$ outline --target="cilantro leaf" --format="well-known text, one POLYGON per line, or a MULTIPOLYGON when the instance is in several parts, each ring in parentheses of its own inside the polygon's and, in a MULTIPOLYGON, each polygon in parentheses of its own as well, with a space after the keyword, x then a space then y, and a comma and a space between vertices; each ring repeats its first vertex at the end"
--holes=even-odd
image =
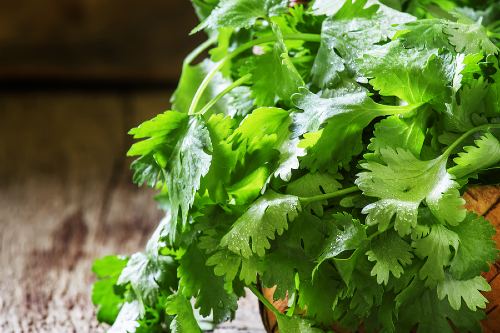
MULTIPOLYGON (((172 212, 172 221, 176 222, 179 209, 181 213, 182 226, 184 227, 188 218, 189 210, 193 204, 195 195, 200 186, 201 178, 208 173, 211 162, 211 158, 212 146, 209 134, 202 118, 196 117, 190 119, 187 130, 177 143, 170 157, 170 163, 168 166, 168 171, 166 180, 172 212)), ((172 238, 175 237, 175 231, 176 223, 173 223, 170 234, 172 238)))
POLYGON ((138 322, 140 317, 141 307, 140 303, 137 301, 132 301, 130 302, 126 302, 122 307, 114 323, 111 328, 106 332, 111 333, 135 333, 137 328, 141 325, 138 322))
POLYGON ((298 303, 302 309, 306 309, 308 316, 314 318, 322 324, 333 324, 334 317, 333 308, 343 290, 342 282, 338 281, 338 277, 333 267, 324 265, 315 274, 314 279, 310 280, 301 280, 299 294, 298 303))
POLYGON ((486 306, 487 300, 481 293, 481 291, 490 291, 491 288, 487 281, 481 276, 477 276, 469 280, 455 280, 450 275, 446 275, 446 278, 438 283, 437 290, 438 298, 441 300, 447 297, 450 304, 453 309, 458 310, 461 308, 462 299, 470 310, 474 311, 478 308, 484 309, 486 306))
POLYGON ((371 78, 370 83, 382 96, 395 96, 411 104, 420 103, 427 103, 432 101, 439 102, 448 101, 450 94, 449 81, 451 80, 453 71, 453 61, 451 56, 439 54, 436 49, 416 51, 413 49, 405 49, 400 43, 396 41, 374 49, 366 53, 360 62, 361 70, 366 76, 371 78))
POLYGON ((456 233, 446 228, 445 226, 437 224, 432 226, 429 235, 423 238, 414 241, 413 246, 415 249, 415 254, 421 259, 426 260, 419 273, 419 276, 423 279, 427 278, 429 283, 433 283, 443 281, 445 277, 444 267, 449 265, 452 253, 450 248, 452 248, 456 251, 459 246, 459 239, 456 233))
POLYGON ((500 143, 497 138, 490 133, 487 133, 479 139, 475 141, 475 146, 468 146, 464 147, 464 152, 458 153, 458 157, 453 160, 456 165, 448 170, 449 172, 459 178, 467 176, 492 166, 497 165, 500 161, 500 143))
POLYGON ((313 171, 320 169, 327 169, 336 171, 338 165, 345 166, 352 156, 359 154, 362 150, 361 134, 364 128, 377 117, 393 114, 407 112, 405 108, 387 106, 375 103, 361 87, 353 86, 326 92, 324 97, 314 94, 305 88, 301 88, 299 93, 294 96, 294 104, 304 112, 293 112, 294 136, 305 135, 298 147, 307 148, 307 153, 302 159, 302 164, 313 171), (324 128, 320 129, 323 124, 324 128))
POLYGON ((179 262, 178 275, 180 279, 179 284, 179 291, 187 298, 194 297, 196 300, 195 307, 200 310, 200 314, 206 317, 212 313, 214 322, 219 323, 226 321, 234 317, 234 313, 237 307, 236 301, 237 301, 236 295, 228 293, 224 288, 224 280, 214 274, 214 270, 206 265, 207 255, 195 245, 191 245, 182 256, 179 262))
POLYGON ((170 155, 179 133, 185 127, 189 117, 185 114, 173 111, 167 111, 133 129, 128 133, 136 139, 146 139, 136 143, 129 149, 127 156, 142 156, 131 165, 134 172, 133 180, 136 184, 141 185, 146 184, 152 187, 156 186, 159 180, 165 181, 162 171, 162 162, 166 156, 170 155))
POLYGON ((420 20, 406 24, 398 34, 398 36, 406 47, 414 47, 432 49, 444 48, 450 51, 458 53, 471 54, 477 53, 496 54, 499 50, 490 40, 487 34, 487 30, 481 25, 481 20, 474 22, 467 19, 461 19, 456 22, 443 19, 428 19, 426 20, 420 20))
POLYGON ((451 225, 456 225, 464 219, 466 211, 462 208, 464 201, 460 197, 457 184, 446 170, 447 159, 442 156, 430 161, 423 161, 416 158, 408 151, 401 149, 395 149, 387 148, 380 151, 383 164, 373 161, 362 162, 361 167, 368 171, 359 173, 356 183, 365 195, 377 197, 382 199, 363 208, 363 213, 368 215, 366 220, 368 225, 378 224, 380 230, 385 230, 395 214, 394 228, 401 236, 408 235, 417 224, 418 207, 424 199, 432 212, 438 219, 451 225))
POLYGON ((277 318, 278 325, 281 331, 289 333, 320 333, 324 332, 320 329, 312 327, 313 324, 307 320, 296 316, 290 317, 283 315, 279 315, 277 318))
POLYGON ((427 131, 426 124, 428 117, 428 113, 421 112, 413 118, 407 119, 401 118, 397 116, 391 116, 383 119, 375 125, 374 136, 371 140, 370 145, 367 147, 377 155, 380 155, 380 150, 389 147, 396 149, 397 148, 402 148, 410 151, 415 156, 419 157, 423 146, 427 131))
POLYGON ((484 318, 484 312, 480 311, 472 311, 466 307, 461 307, 459 311, 452 308, 447 300, 438 300, 435 290, 430 290, 424 287, 422 282, 418 279, 414 279, 410 285, 401 293, 395 298, 398 305, 398 313, 397 330, 405 332, 410 331, 417 325, 417 333, 421 333, 432 332, 436 330, 440 332, 453 333, 457 329, 462 332, 481 332, 479 321, 484 318), (450 323, 454 324, 452 328, 450 323))
POLYGON ((472 278, 478 275, 482 272, 486 272, 490 269, 488 263, 494 262, 497 257, 498 252, 495 242, 492 238, 495 234, 495 228, 487 221, 482 217, 477 216, 472 213, 468 213, 465 220, 457 226, 451 228, 457 235, 459 239, 459 243, 457 251, 451 263, 450 271, 454 278, 462 280, 472 278))
POLYGON ((338 256, 345 251, 354 250, 359 247, 362 243, 366 241, 366 233, 365 228, 358 220, 353 218, 351 215, 344 213, 345 214, 340 213, 333 215, 334 227, 331 234, 325 243, 325 246, 317 261, 318 261, 317 267, 327 260, 338 256))
POLYGON ((277 39, 271 51, 260 56, 256 57, 255 63, 252 71, 252 75, 254 83, 252 87, 252 95, 255 99, 256 106, 263 106, 274 105, 278 100, 282 100, 283 102, 288 104, 292 95, 297 91, 299 87, 304 86, 304 82, 291 60, 289 56, 288 50, 283 40, 283 36, 281 31, 277 25, 273 24, 273 31, 277 39))
POLYGON ((488 122, 484 114, 488 109, 487 101, 488 87, 484 82, 476 81, 472 84, 463 86, 458 93, 458 97, 452 97, 451 103, 447 103, 445 111, 442 118, 445 128, 450 131, 461 133, 488 122))
POLYGON ((171 323, 170 328, 172 333, 188 333, 202 332, 195 318, 191 304, 188 299, 183 296, 179 293, 170 295, 167 301, 166 312, 170 315, 175 316, 171 323))
POLYGON ((170 287, 177 285, 176 270, 177 266, 175 262, 171 257, 141 253, 137 253, 131 256, 126 266, 121 273, 117 282, 118 285, 125 285, 129 284, 133 290, 135 295, 141 306, 141 312, 143 312, 146 305, 150 305, 155 303, 161 289, 166 291, 170 287))
POLYGON ((235 222, 229 231, 221 240, 221 246, 226 246, 232 251, 248 259, 254 253, 260 256, 264 255, 266 249, 270 249, 270 244, 268 239, 275 239, 275 233, 281 235, 288 227, 288 222, 296 218, 301 207, 298 197, 287 195, 282 195, 272 192, 268 192, 252 204, 244 214, 239 218, 235 222))
POLYGON ((232 282, 237 278, 247 284, 255 284, 257 281, 257 275, 262 269, 259 260, 255 255, 248 258, 245 258, 227 249, 222 248, 213 254, 212 256, 208 258, 206 264, 210 266, 214 266, 214 271, 217 276, 223 276, 226 282, 226 290, 232 289, 232 282))
POLYGON ((107 256, 95 261, 92 267, 92 270, 96 275, 98 279, 92 287, 92 301, 95 306, 97 306, 97 319, 101 322, 112 324, 115 320, 124 302, 124 296, 116 292, 116 285, 119 277, 122 271, 127 264, 128 259, 115 256, 107 256))
MULTIPOLYGON (((172 210, 172 219, 170 235, 173 239, 176 233, 177 219, 180 208, 182 225, 184 227, 187 221, 188 212, 194 201, 195 194, 200 187, 201 178, 207 174, 210 166, 212 146, 208 130, 202 118, 198 116, 189 116, 175 111, 167 111, 167 112, 149 121, 130 131, 135 139, 146 139, 133 145, 128 152, 128 156, 142 156, 139 160, 152 157, 155 162, 151 168, 155 170, 154 175, 161 174, 168 189, 169 197, 172 210)), ((142 175, 137 175, 137 172, 147 172, 151 170, 143 167, 142 162, 136 170, 136 179, 145 180, 152 184, 150 176, 142 175)))
MULTIPOLYGON (((300 197, 305 197, 319 195, 336 191, 340 189, 341 185, 336 177, 328 173, 315 172, 317 173, 309 173, 289 183, 286 189, 286 193, 300 197)), ((316 215, 321 216, 323 215, 323 205, 325 205, 329 202, 326 200, 319 200, 308 205, 308 208, 313 211, 316 215)))
POLYGON ((413 256, 411 252, 412 248, 407 242, 400 238, 398 234, 392 231, 389 231, 379 236, 372 241, 370 246, 370 250, 367 252, 368 260, 375 262, 375 265, 370 274, 377 277, 377 283, 387 285, 390 273, 396 278, 400 278, 403 271, 403 265, 407 265, 411 264, 413 256))
MULTIPOLYGON (((304 150, 297 146, 297 140, 292 139, 291 133, 289 129, 291 122, 290 113, 280 108, 272 107, 262 107, 255 110, 242 121, 240 125, 228 139, 229 143, 236 147, 237 160, 244 163, 249 154, 256 153, 260 153, 266 159, 259 164, 259 160, 255 160, 253 164, 256 168, 270 168, 272 173, 284 180, 289 180, 293 169, 297 169, 299 166, 298 158, 304 154, 304 150), (269 165, 276 152, 280 153, 273 166, 262 166, 263 163, 269 165)), ((265 184, 270 179, 266 179, 266 182, 261 183, 259 191, 263 188, 265 184)))
POLYGON ((204 21, 193 30, 193 33, 206 29, 216 29, 221 27, 242 28, 249 28, 260 18, 265 18, 285 13, 288 8, 288 0, 221 0, 218 5, 204 21))
POLYGON ((456 51, 468 54, 473 53, 478 53, 483 51, 487 54, 498 54, 498 49, 490 40, 487 34, 487 30, 481 25, 481 20, 474 22, 462 19, 457 22, 449 22, 444 28, 444 33, 450 35, 449 40, 451 44, 455 46, 456 51))
POLYGON ((396 33, 397 29, 396 25, 412 21, 414 18, 408 15, 404 14, 387 13, 382 7, 377 11, 377 6, 372 6, 367 9, 359 10, 367 1, 355 1, 352 6, 350 0, 345 2, 344 8, 337 14, 342 18, 327 18, 323 23, 321 44, 316 57, 312 71, 312 82, 322 88, 327 87, 339 80, 339 73, 347 69, 357 73, 358 71, 358 65, 357 60, 368 51, 374 48, 376 44, 383 42, 392 37, 396 33))

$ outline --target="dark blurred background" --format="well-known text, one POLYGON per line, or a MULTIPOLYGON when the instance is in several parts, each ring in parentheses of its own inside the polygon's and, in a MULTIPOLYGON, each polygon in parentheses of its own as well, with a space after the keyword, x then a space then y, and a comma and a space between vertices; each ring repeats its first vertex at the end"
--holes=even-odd
MULTIPOLYGON (((184 56, 204 38, 203 34, 190 37, 189 32, 198 23, 189 0, 22 0, 0 1, 0 333, 19 332, 103 332, 105 328, 97 326, 89 295, 92 281, 91 264, 96 257, 114 253, 130 254, 143 248, 152 230, 161 217, 153 200, 153 191, 136 188, 130 181, 129 160, 124 156, 132 140, 125 134, 130 128, 168 108, 170 95, 176 84, 184 56)), ((253 320, 250 331, 259 332, 258 321, 253 320)))
POLYGON ((21 87, 28 84, 32 87, 57 84, 64 85, 69 84, 90 86, 108 84, 140 86, 144 85, 173 86, 179 74, 180 65, 183 58, 196 42, 203 38, 202 34, 192 37, 188 36, 190 30, 196 25, 197 19, 188 0, 72 0, 54 1, 25 0, 21 1, 0 1, 0 78, 3 85, 21 87))

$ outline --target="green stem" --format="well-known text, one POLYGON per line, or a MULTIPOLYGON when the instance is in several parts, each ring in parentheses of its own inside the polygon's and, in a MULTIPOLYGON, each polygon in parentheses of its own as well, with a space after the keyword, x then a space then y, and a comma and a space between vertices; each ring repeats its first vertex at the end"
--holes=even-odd
POLYGON ((290 59, 293 64, 299 64, 307 62, 314 61, 315 57, 315 56, 310 55, 312 56, 304 56, 296 58, 292 58, 290 59))
MULTIPOLYGON (((199 102, 202 96, 208 85, 212 79, 221 68, 229 61, 235 57, 246 51, 254 46, 266 43, 277 41, 277 38, 274 36, 268 36, 252 40, 243 44, 227 55, 220 61, 217 64, 206 76, 198 88, 194 96, 188 112, 191 115, 195 113, 199 102)), ((283 35, 284 40, 298 40, 314 42, 320 42, 322 37, 318 34, 311 34, 299 33, 297 34, 287 34, 283 35)))
POLYGON ((500 39, 500 33, 490 33, 487 35, 491 38, 492 37, 498 39, 500 39))
POLYGON ((306 205, 313 202, 330 199, 343 196, 360 191, 360 190, 357 186, 353 186, 348 188, 347 188, 337 191, 321 195, 319 195, 308 197, 301 197, 299 198, 302 203, 302 204, 306 205))
POLYGON ((267 308, 277 317, 284 315, 278 311, 270 301, 265 298, 263 294, 258 290, 256 286, 252 285, 248 286, 247 286, 252 292, 266 308, 267 308))
POLYGON ((216 96, 203 107, 200 111, 196 112, 196 114, 203 114, 206 112, 218 102, 222 97, 228 93, 233 89, 243 84, 251 79, 251 74, 246 74, 246 75, 237 80, 227 87, 216 96))
POLYGON ((412 104, 400 106, 390 105, 386 105, 378 104, 376 105, 381 106, 377 109, 383 112, 387 115, 404 114, 411 112, 418 109, 419 108, 426 103, 418 103, 416 104, 412 104))
POLYGON ((500 21, 497 21, 487 26, 487 29, 490 30, 496 30, 499 26, 500 28, 500 21))
POLYGON ((197 47, 190 53, 187 55, 184 61, 184 65, 188 65, 192 63, 197 57, 217 41, 217 39, 215 36, 210 38, 201 44, 197 47))
POLYGON ((475 133, 481 131, 485 131, 491 129, 500 129, 500 124, 485 124, 487 125, 482 125, 474 128, 468 131, 463 134, 448 147, 445 151, 442 156, 447 159, 453 152, 466 138, 475 133))

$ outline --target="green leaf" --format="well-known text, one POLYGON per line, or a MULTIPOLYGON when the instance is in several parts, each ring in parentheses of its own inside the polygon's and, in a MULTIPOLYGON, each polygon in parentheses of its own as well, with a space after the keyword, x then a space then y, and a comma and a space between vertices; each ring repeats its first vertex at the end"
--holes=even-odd
POLYGON ((459 332, 472 332, 479 333, 482 331, 479 323, 484 317, 484 312, 480 311, 472 311, 466 307, 462 307, 459 311, 452 309, 448 301, 438 299, 435 291, 425 288, 420 280, 414 279, 410 286, 397 296, 396 300, 399 304, 398 319, 396 323, 396 332, 409 332, 418 324, 417 333, 437 332, 450 333, 456 332, 457 328, 459 332), (453 329, 450 325, 453 324, 453 329))
POLYGON ((444 33, 448 34, 450 43, 455 46, 456 51, 467 54, 483 52, 487 54, 498 54, 498 49, 490 40, 487 34, 487 30, 481 25, 481 20, 476 22, 461 20, 458 22, 449 22, 444 28, 444 33))
POLYGON ((217 276, 223 276, 226 282, 226 290, 232 289, 232 282, 237 278, 247 284, 255 284, 257 281, 257 274, 261 269, 258 257, 252 256, 249 258, 245 258, 227 249, 223 248, 214 253, 207 261, 206 264, 210 266, 214 266, 214 271, 217 276))
MULTIPOLYGON (((384 6, 377 11, 376 6, 372 6, 367 9, 359 10, 367 1, 354 1, 354 6, 351 5, 351 1, 347 1, 335 18, 327 18, 323 23, 321 37, 321 43, 312 70, 312 82, 322 88, 328 87, 338 81, 340 73, 347 69, 354 72, 358 72, 357 60, 363 56, 366 52, 376 47, 376 44, 383 42, 392 37, 397 31, 396 25, 414 20, 413 16, 389 10, 384 6), (340 19, 337 16, 345 16, 340 19)), ((336 6, 341 2, 332 2, 328 5, 336 6)))
POLYGON ((249 28, 254 25, 257 19, 271 17, 285 13, 288 9, 288 0, 221 0, 218 5, 204 21, 193 30, 194 33, 206 29, 217 29, 222 27, 241 28, 249 28))
POLYGON ((365 228, 358 220, 353 218, 350 214, 344 213, 338 213, 333 216, 334 228, 325 243, 325 246, 317 261, 318 261, 317 268, 326 260, 337 257, 345 251, 354 250, 361 246, 366 240, 366 235, 365 228))
POLYGON ((377 283, 387 285, 390 273, 396 278, 399 279, 404 271, 403 266, 411 264, 413 256, 411 252, 412 250, 411 246, 396 233, 393 231, 388 231, 371 241, 370 250, 366 253, 369 261, 376 262, 370 274, 377 277, 377 283))
POLYGON ((405 47, 415 47, 424 49, 443 48, 456 53, 472 54, 476 53, 497 54, 499 49, 491 41, 488 36, 486 28, 481 25, 481 20, 476 22, 463 18, 455 22, 443 19, 434 19, 420 20, 406 24, 398 35, 405 47))
POLYGON ((271 288, 276 287, 273 298, 277 299, 285 299, 295 293, 296 287, 297 277, 306 277, 310 276, 313 265, 312 261, 309 261, 302 249, 298 248, 288 242, 285 244, 279 244, 271 249, 263 258, 262 267, 262 285, 267 288, 271 288))
POLYGON ((254 253, 260 256, 264 255, 266 249, 270 248, 269 239, 274 239, 276 234, 281 235, 288 227, 288 222, 296 218, 301 209, 301 206, 298 198, 290 195, 282 195, 272 192, 268 192, 250 205, 247 211, 239 218, 238 218, 229 231, 222 239, 221 246, 225 246, 234 252, 248 259, 254 253))
POLYGON ((167 291, 171 288, 176 287, 177 283, 176 273, 177 265, 171 257, 151 254, 137 253, 131 256, 126 266, 121 273, 117 282, 118 285, 125 285, 130 284, 136 298, 139 302, 141 306, 141 313, 143 313, 146 305, 153 305, 156 301, 159 294, 160 290, 167 291))
POLYGON ((461 307, 462 299, 470 310, 474 311, 478 308, 484 309, 486 306, 487 300, 481 293, 481 291, 490 291, 491 288, 487 281, 481 276, 477 276, 469 280, 455 280, 450 275, 446 275, 446 279, 438 283, 437 290, 438 298, 442 300, 447 297, 451 307, 455 310, 459 310, 461 307))
POLYGON ((500 161, 500 143, 497 138, 490 133, 487 133, 479 139, 475 141, 475 146, 468 146, 464 147, 464 152, 458 153, 458 157, 453 160, 456 165, 448 170, 452 174, 459 178, 470 176, 489 167, 497 165, 500 161))
POLYGON ((332 325, 334 320, 333 308, 337 302, 339 297, 343 291, 343 287, 342 282, 337 280, 338 276, 332 266, 323 265, 316 273, 313 280, 301 279, 300 284, 298 303, 302 309, 306 309, 308 317, 315 318, 319 323, 332 325))
POLYGON ((451 263, 450 271, 454 278, 462 280, 466 279, 470 279, 478 275, 482 272, 486 272, 490 269, 488 263, 492 263, 496 260, 498 253, 495 242, 492 238, 496 232, 494 227, 482 217, 477 216, 472 213, 468 213, 466 218, 460 225, 450 228, 458 235, 459 243, 457 251, 451 263))
POLYGON ((485 113, 489 112, 490 106, 489 107, 487 97, 489 90, 488 85, 480 81, 474 81, 473 83, 464 85, 459 91, 457 97, 453 96, 451 103, 447 103, 445 111, 442 119, 446 130, 459 133, 463 133, 477 126, 482 125, 487 123, 485 113))
POLYGON ((444 281, 445 277, 444 268, 450 264, 452 254, 451 249, 452 247, 456 252, 459 247, 459 239, 456 233, 446 228, 445 226, 437 224, 432 226, 429 235, 423 238, 414 241, 413 246, 415 249, 415 254, 421 259, 426 260, 419 273, 420 279, 428 279, 428 284, 433 284, 437 282, 444 281))
MULTIPOLYGON (((243 163, 248 162, 248 155, 254 153, 258 153, 262 154, 260 158, 266 158, 260 162, 257 160, 253 161, 255 168, 262 168, 264 164, 270 165, 271 173, 287 182, 291 177, 292 170, 299 167, 298 158, 304 154, 303 149, 297 147, 297 140, 292 139, 290 129, 291 120, 289 112, 279 108, 273 107, 263 107, 255 110, 244 119, 228 140, 232 145, 237 147, 237 159, 243 163), (277 152, 279 155, 275 162, 273 155, 277 152)), ((263 182, 261 188, 266 184, 263 182)))
POLYGON ((395 116, 391 116, 385 119, 383 119, 375 125, 374 135, 368 148, 373 151, 376 155, 380 155, 380 150, 388 147, 395 148, 402 148, 409 151, 415 156, 419 157, 426 137, 428 113, 424 112, 422 112, 410 119, 406 119, 395 116))
POLYGON ((220 277, 216 276, 212 268, 206 265, 207 255, 196 246, 193 243, 182 256, 179 262, 178 275, 180 279, 179 284, 179 290, 188 300, 192 297, 196 298, 195 308, 199 309, 201 315, 205 317, 213 314, 213 321, 217 324, 232 319, 237 307, 237 299, 236 295, 228 293, 224 287, 224 280, 220 277))
POLYGON ((208 173, 211 162, 212 145, 209 133, 203 119, 197 115, 189 117, 185 114, 173 111, 168 111, 144 123, 129 132, 136 139, 145 139, 134 144, 128 152, 128 156, 143 156, 137 161, 141 161, 136 167, 135 179, 146 180, 151 183, 151 177, 143 174, 137 176, 137 172, 148 172, 155 169, 154 175, 159 174, 159 168, 166 184, 172 211, 170 237, 174 238, 176 233, 177 219, 180 209, 182 225, 184 227, 187 221, 189 210, 193 204, 195 195, 200 187, 201 178, 208 173), (151 163, 155 162, 145 169, 144 164, 151 163))
POLYGON ((451 225, 456 225, 465 218, 464 202, 458 191, 458 185, 446 170, 447 156, 441 156, 431 161, 423 161, 416 158, 408 151, 401 149, 395 149, 387 148, 380 151, 383 164, 373 161, 362 162, 361 167, 368 171, 359 173, 355 183, 367 195, 382 199, 363 208, 363 213, 368 215, 366 220, 368 225, 378 225, 380 230, 388 229, 391 219, 395 216, 394 228, 401 236, 408 235, 417 224, 418 208, 424 200, 436 218, 451 225))
MULTIPOLYGON (((291 182, 287 185, 286 192, 288 194, 294 195, 298 197, 309 197, 329 193, 334 192, 340 189, 341 185, 336 177, 328 173, 315 172, 317 173, 309 173, 291 182)), ((323 206, 327 204, 327 199, 309 203, 308 208, 313 211, 316 215, 321 216, 323 215, 323 206)))
POLYGON ((170 315, 175 316, 170 326, 171 333, 189 333, 202 332, 195 318, 191 304, 188 299, 181 294, 177 293, 170 296, 167 300, 166 312, 170 315))
POLYGON ((128 259, 115 256, 107 256, 95 261, 92 267, 92 270, 98 279, 92 286, 92 301, 95 306, 97 306, 97 319, 101 322, 112 324, 115 320, 124 302, 124 295, 116 292, 116 286, 118 278, 124 268, 127 264, 128 259))
POLYGON ((190 119, 188 127, 186 131, 177 143, 170 157, 166 181, 172 210, 172 225, 170 233, 171 238, 175 237, 177 215, 180 209, 182 225, 184 227, 188 218, 189 210, 193 204, 195 195, 200 187, 201 178, 208 173, 212 158, 211 156, 212 146, 208 130, 202 119, 195 116, 190 119))
POLYGON ((448 101, 451 94, 449 84, 453 75, 453 61, 452 57, 446 54, 442 55, 436 49, 416 51, 415 49, 405 49, 400 43, 396 41, 374 49, 366 53, 360 62, 361 70, 366 76, 371 78, 370 83, 382 96, 395 96, 411 104, 434 102, 443 102, 448 101))
POLYGON ((314 328, 311 322, 307 320, 297 316, 289 317, 285 315, 281 315, 277 317, 278 326, 281 332, 294 333, 323 333, 322 329, 314 328))
POLYGON ((299 87, 304 86, 305 83, 292 62, 289 56, 287 48, 284 42, 281 30, 275 25, 273 25, 273 30, 277 39, 271 51, 256 57, 252 72, 253 82, 252 91, 252 95, 255 99, 255 104, 259 106, 265 106, 274 105, 279 99, 289 105, 291 96, 298 91, 299 87))
POLYGON ((368 96, 367 92, 358 86, 349 87, 326 92, 324 97, 314 94, 305 88, 301 88, 299 93, 294 96, 294 104, 304 112, 293 112, 294 136, 305 135, 298 147, 307 148, 307 153, 302 159, 302 164, 313 171, 320 169, 337 170, 337 165, 346 166, 353 156, 359 154, 362 150, 361 134, 364 128, 377 117, 393 114, 406 112, 405 108, 390 107, 376 103, 368 96))
POLYGON ((135 333, 137 329, 140 325, 138 321, 140 318, 141 306, 138 301, 131 301, 125 303, 122 307, 113 325, 108 331, 108 333, 124 333, 122 332, 131 333, 135 333))
POLYGON ((236 167, 237 161, 237 157, 232 148, 232 144, 226 141, 234 131, 235 121, 231 117, 220 114, 213 114, 208 120, 206 124, 209 133, 213 148, 211 165, 207 174, 204 178, 201 184, 202 188, 206 188, 211 199, 216 202, 225 202, 228 198, 227 187, 231 181, 231 173, 236 167))
POLYGON ((188 115, 173 111, 168 111, 161 114, 133 129, 128 133, 136 139, 145 139, 134 144, 127 153, 128 156, 140 156, 131 166, 134 173, 133 179, 136 184, 141 185, 146 184, 153 187, 159 182, 164 182, 165 180, 163 172, 164 162, 167 156, 171 154, 176 141, 188 122, 188 115))

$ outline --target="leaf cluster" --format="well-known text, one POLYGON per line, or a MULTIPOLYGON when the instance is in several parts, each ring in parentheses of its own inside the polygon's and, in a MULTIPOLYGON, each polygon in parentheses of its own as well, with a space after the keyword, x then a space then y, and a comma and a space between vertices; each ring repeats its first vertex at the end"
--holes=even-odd
POLYGON ((356 330, 362 322, 367 332, 479 332, 487 301, 481 293, 491 288, 481 275, 497 257, 493 227, 484 219, 466 211, 461 195, 469 182, 488 183, 500 163, 500 88, 498 7, 494 1, 410 0, 319 0, 292 5, 284 0, 192 0, 201 22, 194 32, 205 30, 210 39, 187 57, 171 109, 129 131, 136 141, 127 154, 136 158, 132 165, 135 183, 155 188, 165 216, 144 251, 128 257, 105 257, 93 265, 97 278, 92 295, 99 320, 113 325, 110 332, 197 332, 233 318, 239 298, 245 294, 245 286, 260 296, 258 287, 276 288, 274 298, 289 298, 287 315, 276 313, 283 332, 320 332, 336 327, 356 330), (197 64, 192 61, 208 49, 208 58, 197 64))

